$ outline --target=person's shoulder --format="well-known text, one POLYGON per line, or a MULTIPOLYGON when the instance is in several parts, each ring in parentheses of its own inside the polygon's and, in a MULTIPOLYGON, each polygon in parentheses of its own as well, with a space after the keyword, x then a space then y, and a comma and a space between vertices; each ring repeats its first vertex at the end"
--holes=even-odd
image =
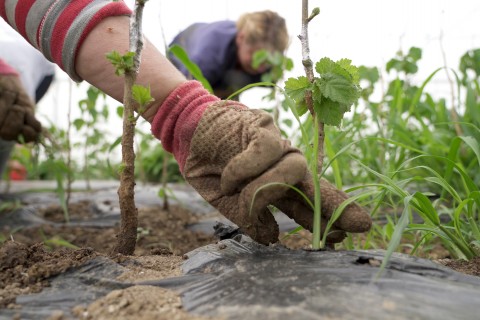
POLYGON ((228 20, 220 20, 222 21, 211 22, 210 25, 223 28, 229 28, 236 27, 236 23, 234 21, 228 20))
POLYGON ((193 24, 190 32, 186 32, 192 40, 198 47, 207 48, 211 49, 210 51, 219 51, 223 52, 223 48, 228 47, 235 37, 237 32, 235 23, 230 21, 216 21, 218 22, 205 23, 193 24))
POLYGON ((223 34, 223 35, 227 34, 234 35, 237 31, 235 22, 228 20, 221 20, 223 21, 205 22, 196 22, 191 24, 178 35, 186 36, 184 35, 192 36, 204 36, 214 34, 223 34))
POLYGON ((237 33, 236 24, 234 21, 226 20, 222 20, 224 21, 219 21, 211 23, 212 26, 214 26, 214 28, 221 31, 225 33, 237 33))

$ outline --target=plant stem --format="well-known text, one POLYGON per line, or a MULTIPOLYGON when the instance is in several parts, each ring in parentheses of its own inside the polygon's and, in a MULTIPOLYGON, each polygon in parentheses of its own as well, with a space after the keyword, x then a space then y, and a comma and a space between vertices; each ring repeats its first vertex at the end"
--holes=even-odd
POLYGON ((163 196, 163 209, 167 211, 169 210, 169 202, 167 190, 168 178, 168 163, 170 158, 170 154, 166 152, 164 152, 162 167, 161 187, 164 191, 163 196))
POLYGON ((64 214, 67 222, 69 222, 69 205, 71 196, 73 179, 72 165, 72 161, 71 157, 72 155, 71 132, 71 125, 72 121, 71 120, 72 98, 72 81, 69 81, 69 95, 68 110, 67 115, 68 121, 66 137, 67 159, 67 175, 66 192, 64 214))
POLYGON ((134 194, 135 179, 134 176, 135 166, 134 137, 135 130, 134 101, 132 93, 132 88, 135 83, 140 63, 141 52, 143 45, 141 25, 144 5, 146 1, 137 0, 135 3, 134 13, 130 20, 130 44, 129 51, 135 53, 133 67, 125 72, 124 98, 123 99, 124 104, 122 146, 122 157, 123 169, 120 176, 120 185, 118 191, 121 219, 120 231, 117 238, 117 243, 114 252, 126 255, 133 255, 136 244, 138 221, 138 212, 135 205, 134 194))
MULTIPOLYGON (((312 173, 315 193, 314 194, 314 207, 313 228, 312 249, 319 250, 321 247, 320 238, 321 240, 321 197, 320 186, 318 161, 314 161, 312 164, 312 173)), ((314 156, 319 154, 319 142, 320 144, 319 134, 314 134, 313 152, 314 156)), ((319 126, 320 122, 314 114, 314 123, 315 133, 319 133, 319 126)))
MULTIPOLYGON (((314 104, 311 90, 305 92, 305 100, 308 108, 314 120, 315 131, 314 142, 314 154, 316 161, 312 161, 312 172, 315 190, 313 228, 313 234, 312 247, 315 251, 321 248, 320 238, 321 224, 321 201, 320 184, 319 180, 321 176, 318 174, 322 172, 324 152, 324 124, 318 120, 318 118, 314 110, 314 104)), ((314 81, 313 63, 309 56, 310 52, 308 38, 308 24, 314 16, 313 14, 310 18, 308 11, 308 0, 302 0, 302 32, 299 36, 302 46, 302 62, 308 80, 313 83, 314 81)))

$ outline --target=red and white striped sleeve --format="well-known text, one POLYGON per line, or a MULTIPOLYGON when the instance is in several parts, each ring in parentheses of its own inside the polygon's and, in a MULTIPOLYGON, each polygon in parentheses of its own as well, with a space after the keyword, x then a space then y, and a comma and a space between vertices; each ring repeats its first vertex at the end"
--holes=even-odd
POLYGON ((100 0, 0 0, 0 15, 31 44, 43 53, 46 58, 55 63, 66 72, 73 80, 78 81, 82 80, 75 70, 75 61, 76 55, 82 43, 89 33, 102 19, 113 16, 130 15, 131 11, 123 1, 100 0))
POLYGON ((0 58, 0 75, 18 75, 17 71, 5 61, 0 58))

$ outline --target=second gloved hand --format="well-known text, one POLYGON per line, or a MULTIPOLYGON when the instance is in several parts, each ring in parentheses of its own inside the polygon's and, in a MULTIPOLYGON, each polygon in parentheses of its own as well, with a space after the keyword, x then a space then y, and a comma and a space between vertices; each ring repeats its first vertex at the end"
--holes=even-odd
POLYGON ((27 142, 36 141, 41 131, 41 124, 36 119, 34 115, 34 104, 25 91, 18 76, 10 75, 0 75, 0 138, 9 141, 15 140, 21 142, 27 142))
MULTIPOLYGON (((160 108, 152 122, 152 133, 161 140, 165 149, 173 153, 187 182, 194 187, 201 196, 254 240, 263 244, 278 242, 279 227, 267 206, 274 205, 307 229, 312 230, 313 212, 303 202, 302 197, 297 197, 287 185, 296 185, 310 197, 313 197, 311 176, 307 169, 306 159, 298 149, 292 147, 289 141, 282 138, 270 115, 264 111, 251 109, 237 102, 231 101, 223 101, 210 94, 197 81, 188 81, 181 85, 169 95, 160 108)), ((342 241, 346 232, 365 232, 372 226, 370 216, 356 204, 350 204, 334 226, 334 232, 329 239, 330 243, 342 241)), ((328 219, 339 204, 348 196, 323 180, 322 185, 322 211, 323 219, 328 219)))

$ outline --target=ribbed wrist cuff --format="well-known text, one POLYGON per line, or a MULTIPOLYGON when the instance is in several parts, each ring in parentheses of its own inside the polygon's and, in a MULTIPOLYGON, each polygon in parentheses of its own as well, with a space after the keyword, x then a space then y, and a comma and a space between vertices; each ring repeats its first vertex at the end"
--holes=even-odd
POLYGON ((187 158, 190 147, 190 142, 205 109, 213 103, 220 101, 219 98, 211 94, 204 88, 200 82, 192 80, 185 82, 172 91, 160 107, 152 122, 151 130, 153 135, 162 142, 162 145, 166 151, 173 153, 179 165, 182 172, 187 158))

